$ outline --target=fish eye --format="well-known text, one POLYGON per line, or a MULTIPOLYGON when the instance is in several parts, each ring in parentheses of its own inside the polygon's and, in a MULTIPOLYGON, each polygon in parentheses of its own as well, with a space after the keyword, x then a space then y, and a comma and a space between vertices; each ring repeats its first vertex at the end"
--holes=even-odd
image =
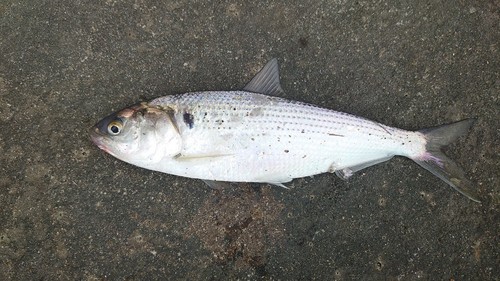
POLYGON ((122 122, 119 120, 115 120, 109 123, 107 128, 110 135, 116 135, 120 134, 121 130, 122 130, 123 126, 122 122))

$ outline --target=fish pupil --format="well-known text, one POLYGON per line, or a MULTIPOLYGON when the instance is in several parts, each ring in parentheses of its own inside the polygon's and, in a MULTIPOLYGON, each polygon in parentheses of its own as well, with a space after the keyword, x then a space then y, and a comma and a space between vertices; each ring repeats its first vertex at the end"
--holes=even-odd
POLYGON ((110 128, 111 132, 115 134, 119 133, 119 129, 116 125, 112 125, 110 128))

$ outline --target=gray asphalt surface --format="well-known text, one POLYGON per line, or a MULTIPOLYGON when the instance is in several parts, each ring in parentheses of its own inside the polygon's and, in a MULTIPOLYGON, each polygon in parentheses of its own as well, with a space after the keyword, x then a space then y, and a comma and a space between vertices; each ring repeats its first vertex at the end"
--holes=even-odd
POLYGON ((5 0, 0 2, 0 280, 217 280, 221 279, 318 280, 497 280, 500 275, 499 110, 499 3, 495 1, 266 1, 252 4, 247 1, 17 1, 5 0), (408 129, 419 129, 471 117, 479 118, 468 137, 461 139, 446 152, 464 168, 484 202, 475 204, 408 159, 398 158, 358 173, 346 182, 330 174, 295 180, 288 190, 264 185, 244 184, 221 190, 211 190, 203 182, 144 170, 114 159, 91 144, 86 130, 97 121, 117 109, 159 96, 198 90, 240 89, 273 56, 279 59, 286 97, 370 118, 388 125, 408 129))

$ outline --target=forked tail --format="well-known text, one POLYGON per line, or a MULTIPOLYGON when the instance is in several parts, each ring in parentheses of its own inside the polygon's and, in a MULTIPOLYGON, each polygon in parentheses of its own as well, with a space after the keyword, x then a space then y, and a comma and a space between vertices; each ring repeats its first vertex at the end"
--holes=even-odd
POLYGON ((446 156, 441 150, 441 148, 453 142, 459 137, 465 135, 476 119, 468 119, 449 124, 421 130, 419 132, 425 135, 426 142, 426 152, 421 156, 413 160, 423 167, 447 183, 459 192, 475 202, 481 202, 472 190, 472 183, 467 179, 463 170, 451 159, 446 156))

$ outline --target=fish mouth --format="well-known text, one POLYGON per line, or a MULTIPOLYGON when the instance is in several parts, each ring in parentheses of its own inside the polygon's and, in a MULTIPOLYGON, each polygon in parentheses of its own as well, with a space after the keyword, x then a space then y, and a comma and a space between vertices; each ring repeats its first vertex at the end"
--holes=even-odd
POLYGON ((109 149, 108 148, 105 144, 104 142, 105 136, 102 134, 97 126, 94 126, 89 129, 90 140, 98 147, 102 150, 108 153, 110 153, 109 149))

